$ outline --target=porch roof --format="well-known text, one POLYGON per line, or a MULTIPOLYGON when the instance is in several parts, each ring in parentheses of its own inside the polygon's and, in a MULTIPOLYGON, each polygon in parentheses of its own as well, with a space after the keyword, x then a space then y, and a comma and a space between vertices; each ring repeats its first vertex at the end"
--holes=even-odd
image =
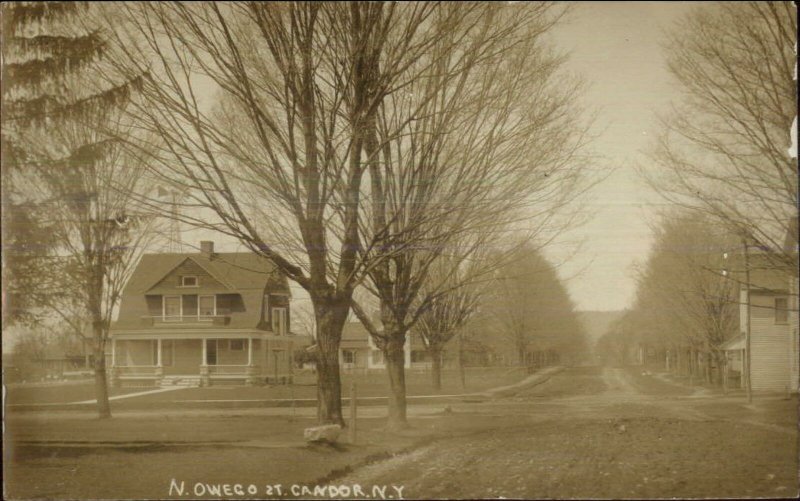
POLYGON ((269 331, 253 329, 227 329, 221 330, 186 328, 170 328, 168 329, 135 329, 115 330, 110 332, 110 338, 119 340, 122 339, 130 340, 137 339, 235 339, 251 337, 259 339, 291 341, 296 343, 302 341, 302 336, 282 335, 276 335, 269 331))
POLYGON ((743 334, 740 334, 730 339, 721 345, 721 349, 724 351, 737 351, 745 349, 745 338, 743 334))

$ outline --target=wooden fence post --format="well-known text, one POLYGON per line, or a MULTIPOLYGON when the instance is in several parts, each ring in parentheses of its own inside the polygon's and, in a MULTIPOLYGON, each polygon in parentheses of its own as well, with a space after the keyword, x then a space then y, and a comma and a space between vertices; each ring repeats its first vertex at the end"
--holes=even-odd
POLYGON ((350 415, 349 440, 351 444, 355 444, 356 442, 357 433, 356 429, 357 425, 357 395, 356 382, 351 380, 350 391, 350 415))

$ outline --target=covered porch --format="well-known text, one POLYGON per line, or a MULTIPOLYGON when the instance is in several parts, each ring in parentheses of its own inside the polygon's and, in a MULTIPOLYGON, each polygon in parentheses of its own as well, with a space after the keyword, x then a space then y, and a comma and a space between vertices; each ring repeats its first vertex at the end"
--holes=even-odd
POLYGON ((111 334, 111 375, 113 384, 124 385, 138 384, 160 386, 180 385, 193 386, 208 386, 216 384, 263 384, 269 382, 288 382, 291 376, 292 341, 284 337, 262 334, 209 333, 203 336, 189 337, 165 334, 154 335, 111 334))

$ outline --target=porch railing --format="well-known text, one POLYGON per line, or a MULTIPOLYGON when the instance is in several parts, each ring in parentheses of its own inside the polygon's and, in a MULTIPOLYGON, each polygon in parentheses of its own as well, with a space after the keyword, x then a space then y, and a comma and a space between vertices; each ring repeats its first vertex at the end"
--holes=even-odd
POLYGON ((247 365, 208 365, 209 375, 244 375, 252 372, 253 371, 260 371, 259 367, 255 366, 251 367, 247 365))
POLYGON ((114 369, 119 376, 155 376, 156 372, 156 366, 135 366, 130 365, 126 366, 115 366, 114 369))
POLYGON ((171 325, 200 324, 212 325, 216 326, 223 325, 228 325, 230 322, 230 315, 224 315, 204 316, 192 315, 190 316, 175 316, 171 317, 157 316, 144 316, 140 317, 141 322, 147 326, 152 326, 156 325, 160 326, 171 325))

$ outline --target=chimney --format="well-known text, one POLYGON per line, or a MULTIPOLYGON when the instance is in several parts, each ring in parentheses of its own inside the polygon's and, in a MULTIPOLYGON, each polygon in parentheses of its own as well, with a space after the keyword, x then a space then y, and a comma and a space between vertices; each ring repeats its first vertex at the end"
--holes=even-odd
POLYGON ((211 259, 213 255, 214 251, 214 241, 200 241, 200 251, 203 255, 209 259, 211 259))

